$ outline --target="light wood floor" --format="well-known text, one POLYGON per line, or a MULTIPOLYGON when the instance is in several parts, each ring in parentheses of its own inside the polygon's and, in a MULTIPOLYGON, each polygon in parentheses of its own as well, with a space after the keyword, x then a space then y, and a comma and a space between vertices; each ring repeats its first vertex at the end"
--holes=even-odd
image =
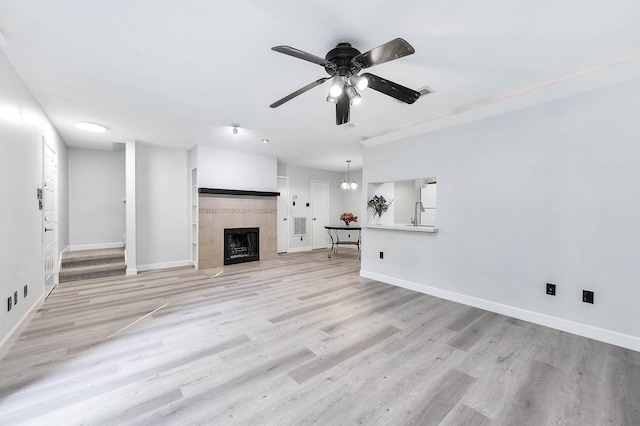
POLYGON ((115 277, 59 284, 0 361, 0 424, 135 424, 350 425, 426 425, 433 424, 456 425, 640 425, 640 353, 627 350, 407 290, 360 278, 356 251, 344 249, 330 260, 323 251, 283 255, 277 260, 202 271, 187 268, 145 273, 132 277, 115 277))

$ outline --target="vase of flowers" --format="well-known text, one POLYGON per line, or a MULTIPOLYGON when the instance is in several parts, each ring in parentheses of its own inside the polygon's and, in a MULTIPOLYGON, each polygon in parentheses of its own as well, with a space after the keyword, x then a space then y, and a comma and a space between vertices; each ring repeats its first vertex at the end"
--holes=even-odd
POLYGON ((358 218, 359 217, 355 216, 351 213, 344 212, 340 217, 340 221, 341 219, 345 224, 345 226, 350 226, 348 225, 352 222, 357 222, 358 218))
POLYGON ((382 223, 382 216, 388 209, 392 202, 392 200, 387 200, 384 196, 380 195, 374 195, 368 202, 368 207, 374 209, 374 219, 377 215, 377 223, 380 224, 382 223))

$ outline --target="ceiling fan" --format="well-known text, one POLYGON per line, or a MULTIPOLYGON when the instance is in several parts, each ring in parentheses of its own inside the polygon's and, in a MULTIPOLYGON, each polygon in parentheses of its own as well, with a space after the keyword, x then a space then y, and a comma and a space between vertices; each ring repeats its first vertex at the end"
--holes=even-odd
POLYGON ((332 78, 332 81, 327 101, 336 104, 336 125, 348 123, 350 119, 350 106, 359 104, 361 99, 360 92, 367 87, 406 103, 412 104, 419 98, 421 93, 375 75, 368 73, 358 74, 361 70, 413 54, 416 50, 402 38, 397 38, 363 53, 346 42, 339 43, 322 58, 289 46, 274 46, 272 50, 317 64, 324 67, 329 76, 321 78, 295 91, 270 105, 274 109, 332 78))

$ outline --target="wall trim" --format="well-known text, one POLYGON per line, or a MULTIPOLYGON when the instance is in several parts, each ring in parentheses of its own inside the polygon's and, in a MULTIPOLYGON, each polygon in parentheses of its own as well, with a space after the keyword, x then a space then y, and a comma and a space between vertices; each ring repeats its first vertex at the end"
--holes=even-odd
POLYGON ((128 276, 133 276, 137 275, 138 271, 136 268, 127 268, 126 271, 125 275, 128 276))
POLYGON ((640 338, 633 336, 576 322, 547 315, 466 295, 422 284, 368 271, 360 270, 360 276, 411 290, 482 309, 555 329, 640 352, 640 338))
POLYGON ((12 342, 19 337, 20 334, 23 329, 28 323, 29 317, 37 312, 39 307, 41 306, 45 299, 44 294, 39 296, 37 300, 27 310, 14 326, 6 335, 4 338, 0 339, 0 359, 2 359, 11 345, 12 342))
POLYGON ((313 250, 311 248, 311 246, 307 246, 303 247, 289 247, 287 253, 298 252, 309 251, 313 250))
POLYGON ((189 259, 188 260, 176 261, 160 263, 141 265, 137 265, 137 271, 140 272, 154 270, 166 269, 171 268, 189 266, 193 266, 193 260, 189 259))
POLYGON ((120 248, 124 247, 124 242, 114 242, 112 243, 103 243, 91 244, 71 245, 66 248, 70 251, 91 250, 97 249, 120 248))

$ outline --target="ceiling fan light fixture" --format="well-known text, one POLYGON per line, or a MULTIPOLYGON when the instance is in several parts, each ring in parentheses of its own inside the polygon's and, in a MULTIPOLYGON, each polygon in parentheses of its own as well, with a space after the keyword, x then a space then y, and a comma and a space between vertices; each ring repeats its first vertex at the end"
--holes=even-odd
POLYGON ((336 75, 333 79, 329 91, 329 95, 333 97, 337 98, 343 93, 346 77, 338 75, 336 75))
POLYGON ((351 85, 355 86, 357 90, 361 92, 367 88, 368 86, 368 80, 366 77, 357 75, 358 74, 355 74, 351 76, 349 80, 351 85))
POLYGON ((332 103, 337 104, 338 100, 338 97, 333 96, 330 94, 329 94, 326 99, 326 101, 332 103))
POLYGON ((361 97, 360 95, 354 86, 350 85, 346 87, 346 93, 349 99, 350 103, 350 105, 359 105, 361 102, 361 97))

